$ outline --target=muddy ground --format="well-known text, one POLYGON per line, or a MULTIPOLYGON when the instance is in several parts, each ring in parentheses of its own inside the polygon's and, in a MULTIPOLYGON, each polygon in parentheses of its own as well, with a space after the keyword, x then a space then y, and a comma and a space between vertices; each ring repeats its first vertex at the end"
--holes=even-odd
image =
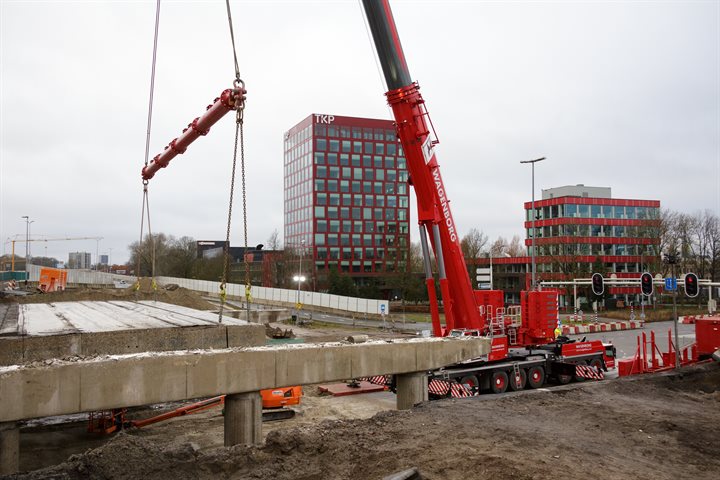
MULTIPOLYGON (((364 419, 393 400, 383 393, 373 399, 337 401, 326 416, 307 413, 285 423, 265 424, 266 442, 261 446, 222 447, 222 416, 216 411, 179 419, 144 429, 119 434, 98 448, 74 455, 58 466, 16 477, 27 479, 141 478, 146 479, 241 479, 248 478, 290 480, 329 478, 375 479, 415 466, 426 479, 572 479, 587 478, 618 479, 717 479, 720 471, 720 365, 714 363, 671 374, 628 378, 511 394, 429 402, 409 411, 385 411, 364 419), (365 409, 352 406, 358 402, 367 401, 365 409)), ((328 400, 311 394, 304 401, 308 413, 312 404, 328 400)), ((26 455, 21 462, 29 467, 26 455)))

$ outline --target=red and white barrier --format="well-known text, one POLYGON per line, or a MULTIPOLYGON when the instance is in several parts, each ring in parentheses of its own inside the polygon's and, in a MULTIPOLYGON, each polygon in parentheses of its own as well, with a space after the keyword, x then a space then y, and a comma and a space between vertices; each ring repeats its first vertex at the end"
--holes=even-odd
POLYGON ((574 326, 562 326, 562 334, 565 335, 574 334, 593 333, 626 330, 643 328, 645 321, 620 321, 618 322, 598 323, 594 324, 574 326))

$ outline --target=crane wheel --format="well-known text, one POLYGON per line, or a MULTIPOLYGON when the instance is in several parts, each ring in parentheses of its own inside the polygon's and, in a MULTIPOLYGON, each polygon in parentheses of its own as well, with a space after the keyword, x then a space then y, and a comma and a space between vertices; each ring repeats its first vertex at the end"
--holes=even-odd
POLYGON ((468 375, 460 378, 460 384, 465 387, 473 394, 478 394, 480 389, 480 384, 477 376, 473 375, 468 375))
POLYGON ((567 374, 557 374, 556 377, 558 384, 562 385, 566 385, 570 383, 575 375, 567 374))
POLYGON ((506 391, 509 382, 507 373, 503 371, 497 371, 492 374, 490 384, 490 388, 493 393, 503 393, 506 391))
POLYGON ((603 362, 602 360, 598 358, 594 358, 589 362, 589 366, 595 368, 598 372, 602 372, 604 369, 603 362))
POLYGON ((524 389, 526 385, 527 381, 527 374, 524 369, 520 368, 519 371, 519 386, 518 384, 514 370, 510 372, 509 375, 508 389, 511 391, 516 391, 524 389))
POLYGON ((527 385, 532 389, 536 389, 542 387, 545 381, 545 369, 541 366, 533 366, 528 369, 527 380, 527 385))

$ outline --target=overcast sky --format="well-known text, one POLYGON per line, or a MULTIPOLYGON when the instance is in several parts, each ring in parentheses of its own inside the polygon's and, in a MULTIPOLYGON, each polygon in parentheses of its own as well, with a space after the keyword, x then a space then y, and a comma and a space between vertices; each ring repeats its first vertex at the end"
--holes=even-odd
MULTIPOLYGON (((536 199, 542 189, 572 184, 612 187, 613 197, 660 200, 663 207, 689 213, 709 209, 720 214, 720 5, 719 1, 493 2, 469 1, 393 1, 392 6, 412 77, 419 82, 439 138, 438 157, 460 235, 475 227, 491 237, 522 235, 523 203, 531 199, 531 171, 519 161, 547 156, 536 168, 536 199)), ((140 171, 143 166, 156 1, 0 1, 0 232, 4 254, 11 250, 7 238, 25 234, 24 214, 30 216, 32 237, 101 237, 100 254, 112 252, 113 263, 127 261, 129 244, 139 238, 142 194, 140 171)), ((245 120, 249 244, 265 243, 274 230, 283 231, 283 132, 312 113, 390 118, 383 81, 358 1, 231 1, 232 5, 241 74, 249 91, 245 120)), ((235 78, 224 0, 162 1, 150 158, 156 155, 235 78)), ((149 182, 152 231, 201 239, 224 239, 235 126, 230 114, 149 182)), ((95 262, 96 241, 34 242, 31 253, 66 260, 68 251, 91 251, 95 262)), ((235 203, 231 244, 243 245, 241 204, 235 203)))

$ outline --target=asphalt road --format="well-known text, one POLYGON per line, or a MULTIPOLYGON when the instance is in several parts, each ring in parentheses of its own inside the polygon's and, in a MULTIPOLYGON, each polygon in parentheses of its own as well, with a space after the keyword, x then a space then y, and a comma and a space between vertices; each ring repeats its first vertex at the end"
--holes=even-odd
MULTIPOLYGON (((654 330, 656 338, 656 343, 662 352, 668 351, 668 330, 672 331, 674 338, 673 321, 659 322, 647 323, 643 329, 626 330, 607 332, 570 335, 570 338, 581 340, 584 336, 589 340, 597 339, 615 344, 618 358, 631 357, 635 354, 637 347, 637 338, 645 331, 648 341, 650 341, 650 332, 654 330)), ((678 327, 681 347, 689 344, 695 342, 695 329, 694 325, 688 325, 680 324, 678 327)))

